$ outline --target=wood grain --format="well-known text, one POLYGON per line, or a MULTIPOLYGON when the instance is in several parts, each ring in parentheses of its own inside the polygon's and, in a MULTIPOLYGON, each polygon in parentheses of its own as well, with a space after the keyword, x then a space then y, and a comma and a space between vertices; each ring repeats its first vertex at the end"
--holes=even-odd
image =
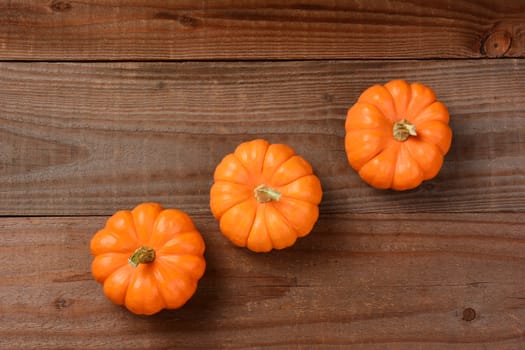
POLYGON ((60 0, 43 0, 33 1, 14 0, 0 2, 0 60, 135 60, 298 59, 340 59, 437 58, 523 57, 525 53, 525 4, 522 0, 493 1, 442 0, 432 1, 330 1, 316 0, 294 1, 196 1, 136 0, 132 1, 100 0, 92 1, 60 0))
POLYGON ((215 166, 241 142, 258 137, 288 144, 312 163, 323 185, 324 197, 321 209, 323 213, 408 212, 524 212, 525 205, 525 91, 524 60, 503 60, 411 61, 211 62, 157 63, 0 63, 0 215, 107 215, 121 208, 129 208, 143 201, 156 201, 183 209, 192 214, 208 214, 209 191, 215 166), (454 136, 452 147, 438 176, 415 190, 401 193, 375 190, 367 186, 347 164, 343 143, 346 112, 366 87, 396 78, 419 81, 433 88, 438 96, 449 108, 454 136))
POLYGON ((207 1, 183 0, 9 0, 0 3, 0 349, 110 349, 435 350, 524 350, 525 342, 525 10, 525 1, 461 0, 380 0, 376 1, 272 0, 207 1), (147 317, 137 316, 108 301, 90 273, 89 241, 113 211, 132 208, 145 200, 188 211, 206 241, 207 270, 195 295, 183 308, 147 317), (214 167, 240 143, 257 137, 288 144, 311 162, 325 190, 319 219, 312 233, 287 250, 258 255, 232 246, 220 233, 208 205, 214 167), (426 83, 449 108, 454 138, 440 174, 413 191, 379 191, 367 186, 348 165, 343 144, 346 112, 366 87, 398 78, 426 83))
POLYGON ((318 349, 422 349, 522 349, 524 344, 525 302, 524 240, 525 218, 522 214, 508 214, 410 214, 322 215, 313 232, 290 249, 268 254, 255 254, 232 246, 218 231, 218 226, 211 216, 194 216, 194 221, 206 240, 208 268, 194 297, 182 309, 162 312, 154 317, 138 317, 111 303, 103 296, 101 287, 90 276, 89 239, 107 218, 101 217, 26 218, 0 218, 0 279, 0 348, 65 349, 77 348, 94 349, 174 349, 318 349))

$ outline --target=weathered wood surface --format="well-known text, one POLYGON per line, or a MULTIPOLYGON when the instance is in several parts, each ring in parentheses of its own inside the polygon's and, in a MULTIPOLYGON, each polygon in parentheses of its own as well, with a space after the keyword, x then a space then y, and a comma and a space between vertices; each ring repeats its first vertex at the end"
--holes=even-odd
POLYGON ((0 215, 108 215, 121 208, 130 208, 142 201, 158 201, 167 206, 179 207, 193 214, 209 214, 209 192, 215 167, 225 154, 232 152, 238 143, 259 137, 289 144, 312 163, 322 183, 325 193, 321 209, 325 213, 390 212, 524 212, 525 205, 525 65, 523 60, 396 61, 355 62, 347 61, 218 63, 214 62, 160 63, 0 63, 0 215), (399 77, 428 84, 449 108, 454 136, 453 143, 439 176, 413 191, 400 193, 375 190, 366 185, 348 165, 344 150, 344 122, 347 110, 367 86, 399 77))
POLYGON ((2 282, 0 286, 0 348, 81 349, 219 349, 444 349, 522 349, 524 344, 525 296, 524 242, 525 218, 522 214, 502 213, 492 215, 478 214, 413 214, 323 215, 311 234, 286 251, 263 254, 254 254, 234 247, 219 233, 217 223, 209 216, 194 216, 195 224, 203 233, 207 246, 208 269, 200 283, 197 293, 184 308, 174 311, 164 311, 152 317, 138 317, 111 303, 103 296, 101 287, 90 278, 89 238, 105 222, 105 217, 22 218, 0 218, 2 282))
POLYGON ((198 349, 523 350, 525 346, 525 73, 525 2, 520 0, 350 1, 303 1, 15 0, 0 2, 0 349, 198 349), (119 209, 129 209, 143 201, 154 201, 189 212, 206 241, 207 270, 194 297, 182 309, 142 318, 110 303, 90 274, 89 240, 110 214, 119 209), (234 247, 222 237, 207 205, 214 167, 240 142, 259 137, 288 144, 312 163, 325 191, 319 220, 312 233, 288 250, 257 255, 234 247), (398 78, 426 83, 449 108, 454 139, 439 176, 414 190, 405 192, 378 191, 367 186, 347 164, 343 145, 345 112, 367 86, 398 78))
POLYGON ((127 1, 105 0, 82 1, 70 0, 40 0, 34 1, 13 0, 0 2, 0 60, 114 60, 264 59, 438 58, 521 57, 525 56, 525 3, 521 0, 495 1, 491 0, 387 1, 329 1, 319 0, 291 1, 202 1, 189 0, 179 1, 141 0, 127 1))

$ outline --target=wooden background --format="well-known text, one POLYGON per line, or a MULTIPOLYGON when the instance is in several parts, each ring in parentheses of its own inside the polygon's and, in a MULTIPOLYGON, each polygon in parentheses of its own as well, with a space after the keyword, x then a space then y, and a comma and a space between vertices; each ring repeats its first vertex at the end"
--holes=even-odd
POLYGON ((402 1, 151 1, 4 0, 0 4, 0 349, 281 349, 432 350, 525 349, 525 32, 525 2, 484 0, 402 1), (184 308, 145 318, 110 303, 90 274, 89 240, 115 210, 130 209, 142 201, 154 201, 189 212, 206 241, 208 268, 195 295, 184 308), (257 255, 232 246, 220 233, 208 205, 213 169, 238 143, 258 137, 288 144, 311 162, 324 187, 319 221, 310 235, 288 250, 257 255), (426 83, 449 108, 454 139, 440 175, 416 189, 401 193, 374 190, 363 183, 347 163, 344 151, 344 122, 347 110, 367 86, 397 78, 426 83))

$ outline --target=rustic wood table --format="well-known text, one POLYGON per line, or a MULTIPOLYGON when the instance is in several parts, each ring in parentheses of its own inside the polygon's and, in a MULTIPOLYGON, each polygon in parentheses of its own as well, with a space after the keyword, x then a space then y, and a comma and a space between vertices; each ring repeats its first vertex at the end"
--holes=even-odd
POLYGON ((432 350, 525 349, 525 2, 484 0, 394 1, 215 1, 0 0, 0 349, 374 349, 432 350), (205 238, 207 269, 195 295, 183 308, 147 317, 133 314, 107 300, 91 273, 90 239, 114 211, 131 208, 146 200, 187 211, 205 238), (311 162, 325 189, 318 222, 311 234, 287 250, 258 254, 234 247, 221 234, 208 206, 214 167, 241 142, 256 138, 288 144, 311 162), (454 138, 440 175, 413 190, 401 192, 375 190, 364 183, 348 164, 344 149, 345 113, 365 88, 399 78, 428 84, 449 108, 454 138))

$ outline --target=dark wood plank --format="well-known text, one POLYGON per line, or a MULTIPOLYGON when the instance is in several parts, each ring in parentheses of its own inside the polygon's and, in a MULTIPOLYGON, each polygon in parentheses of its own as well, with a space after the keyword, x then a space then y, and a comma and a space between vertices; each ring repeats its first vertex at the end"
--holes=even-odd
POLYGON ((312 163, 323 185, 324 197, 321 209, 323 213, 369 212, 472 212, 525 211, 525 61, 518 60, 454 61, 297 62, 199 63, 38 64, 0 63, 0 215, 103 215, 150 200, 181 208, 193 214, 208 214, 209 191, 215 166, 241 142, 261 136, 274 143, 287 143, 312 163), (367 86, 400 77, 422 82, 435 89, 438 97, 449 107, 454 140, 441 173, 415 190, 401 193, 375 190, 366 185, 348 165, 344 150, 344 122, 347 110, 367 86))
POLYGON ((23 1, 15 0, 0 2, 0 60, 135 60, 248 59, 434 58, 523 57, 525 53, 525 3, 520 0, 494 1, 441 0, 429 1, 330 1, 316 0, 294 1, 195 1, 137 0, 133 1, 99 0, 94 1, 54 0, 23 1))
POLYGON ((0 279, 0 348, 84 349, 212 349, 385 349, 476 350, 481 348, 516 350, 524 348, 525 302, 524 246, 525 216, 508 213, 488 216, 481 214, 414 214, 322 215, 313 232, 288 250, 266 254, 256 254, 234 247, 218 233, 217 224, 209 215, 192 217, 206 240, 208 268, 194 297, 182 309, 162 312, 154 317, 138 317, 112 304, 103 296, 101 287, 91 278, 89 243, 91 236, 105 221, 105 217, 17 218, 0 218, 0 279))

